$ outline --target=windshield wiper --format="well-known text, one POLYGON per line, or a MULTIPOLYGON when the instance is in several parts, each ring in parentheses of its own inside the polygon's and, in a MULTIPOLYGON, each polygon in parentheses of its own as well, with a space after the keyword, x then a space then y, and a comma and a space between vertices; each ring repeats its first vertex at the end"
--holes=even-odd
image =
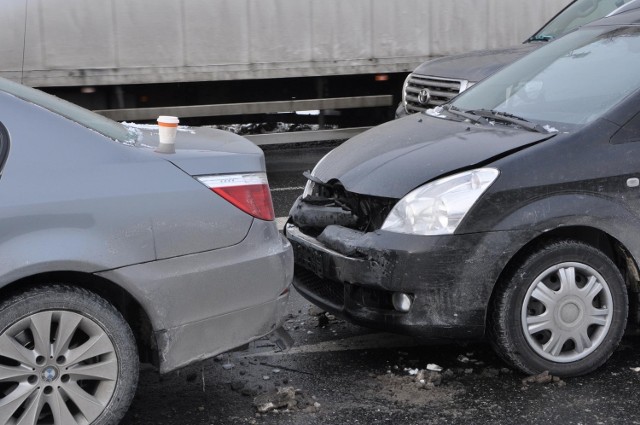
POLYGON ((480 116, 498 121, 505 122, 517 125, 527 130, 541 133, 546 134, 551 133, 542 126, 540 124, 534 123, 524 118, 506 112, 502 112, 493 110, 479 109, 480 110, 466 111, 480 116))
POLYGON ((535 36, 531 36, 527 41, 527 42, 536 41, 540 41, 547 42, 551 41, 554 37, 549 35, 533 35, 535 36))
POLYGON ((454 115, 465 118, 471 122, 486 125, 490 123, 485 117, 475 113, 474 111, 463 111, 456 107, 452 105, 446 105, 442 108, 446 111, 450 112, 454 115))

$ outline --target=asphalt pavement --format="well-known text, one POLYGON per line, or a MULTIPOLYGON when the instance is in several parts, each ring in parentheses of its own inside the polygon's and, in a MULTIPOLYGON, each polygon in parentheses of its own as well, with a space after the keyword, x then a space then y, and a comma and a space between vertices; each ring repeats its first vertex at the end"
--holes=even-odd
MULTIPOLYGON (((640 407, 634 396, 640 387, 640 337, 628 335, 606 365, 588 376, 566 379, 544 375, 528 377, 504 364, 493 352, 486 342, 435 343, 404 336, 377 332, 354 325, 316 309, 293 290, 285 326, 295 340, 295 346, 285 354, 266 339, 257 340, 244 350, 226 354, 163 376, 148 368, 143 369, 136 398, 123 424, 155 424, 178 425, 205 424, 478 424, 640 424, 640 407)), ((292 203, 301 192, 305 182, 302 172, 311 168, 332 146, 310 146, 300 149, 284 148, 266 151, 268 173, 277 217, 285 217, 292 203)))
POLYGON ((268 340, 258 340, 246 350, 226 354, 163 376, 150 369, 142 370, 138 392, 124 424, 190 425, 195 424, 294 424, 299 425, 396 424, 637 424, 640 411, 635 394, 640 386, 640 337, 627 337, 606 365, 588 376, 562 380, 548 376, 530 378, 510 368, 498 359, 486 343, 434 344, 408 337, 371 331, 316 311, 294 291, 286 326, 297 343, 288 353, 279 352, 268 340), (265 406, 265 400, 284 403, 279 408, 259 414, 258 409, 265 406), (296 405, 286 405, 294 399, 296 405))

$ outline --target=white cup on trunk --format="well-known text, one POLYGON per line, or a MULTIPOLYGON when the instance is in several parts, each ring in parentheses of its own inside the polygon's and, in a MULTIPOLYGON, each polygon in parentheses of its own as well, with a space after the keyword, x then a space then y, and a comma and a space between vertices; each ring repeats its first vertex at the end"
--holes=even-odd
POLYGON ((159 145, 155 152, 164 153, 175 153, 175 141, 179 119, 173 116, 159 116, 157 120, 159 128, 159 145))

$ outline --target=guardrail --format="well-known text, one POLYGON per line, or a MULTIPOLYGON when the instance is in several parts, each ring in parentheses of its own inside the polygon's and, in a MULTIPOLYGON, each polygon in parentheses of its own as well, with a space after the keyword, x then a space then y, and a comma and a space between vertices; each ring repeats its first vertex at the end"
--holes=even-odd
POLYGON ((253 135, 249 135, 243 136, 258 146, 286 144, 308 143, 328 141, 341 140, 345 140, 350 138, 367 130, 372 127, 359 127, 352 128, 329 130, 305 131, 282 133, 277 133, 253 135))
POLYGON ((378 95, 376 96, 365 96, 282 101, 247 103, 237 103, 181 106, 165 107, 139 108, 96 110, 94 112, 117 121, 135 121, 154 120, 160 115, 169 115, 181 117, 200 117, 234 115, 244 115, 315 110, 325 110, 392 106, 394 97, 390 95, 378 95))

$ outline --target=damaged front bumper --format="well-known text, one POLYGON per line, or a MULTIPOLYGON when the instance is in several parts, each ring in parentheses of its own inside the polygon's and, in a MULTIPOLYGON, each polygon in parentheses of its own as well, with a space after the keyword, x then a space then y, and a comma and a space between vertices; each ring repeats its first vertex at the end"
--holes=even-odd
POLYGON ((434 338, 480 338, 484 335, 486 315, 492 291, 507 262, 531 235, 521 232, 492 232, 463 235, 418 236, 382 231, 365 233, 337 225, 329 225, 317 238, 304 233, 295 224, 289 223, 285 227, 285 234, 293 246, 295 261, 294 286, 305 298, 325 309, 364 326, 434 338), (393 306, 394 293, 406 294, 412 301, 410 309, 404 313, 393 306))

